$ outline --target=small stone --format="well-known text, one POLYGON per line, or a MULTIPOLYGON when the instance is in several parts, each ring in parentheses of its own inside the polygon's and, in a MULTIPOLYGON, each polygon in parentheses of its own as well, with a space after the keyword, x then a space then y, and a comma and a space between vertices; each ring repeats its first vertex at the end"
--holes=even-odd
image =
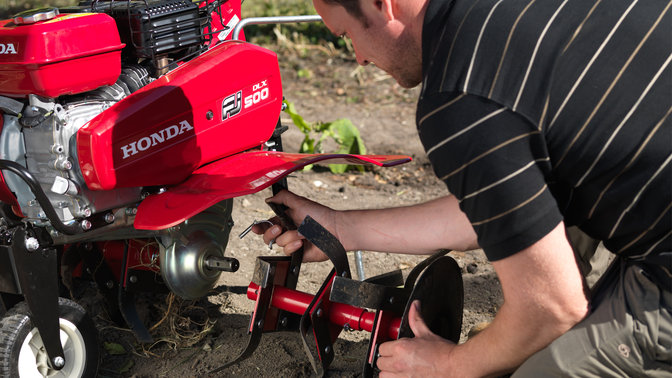
POLYGON ((471 338, 482 331, 490 325, 490 322, 486 321, 478 324, 477 324, 470 329, 468 333, 467 338, 471 338))
POLYGON ((478 265, 475 263, 469 263, 466 268, 468 273, 473 274, 475 274, 478 270, 478 265))

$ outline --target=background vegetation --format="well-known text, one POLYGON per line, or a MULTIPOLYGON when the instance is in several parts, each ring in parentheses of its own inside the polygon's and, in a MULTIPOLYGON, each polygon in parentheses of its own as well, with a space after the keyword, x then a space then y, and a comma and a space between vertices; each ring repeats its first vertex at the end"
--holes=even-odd
MULTIPOLYGON (((278 35, 299 44, 313 43, 313 44, 326 42, 331 43, 335 47, 347 47, 344 41, 332 35, 322 23, 306 23, 302 24, 268 25, 251 26, 246 28, 247 38, 259 44, 274 42, 271 39, 278 35)), ((316 14, 311 0, 247 0, 243 2, 242 11, 243 18, 250 17, 302 15, 316 14)), ((44 7, 60 7, 78 4, 80 0, 0 0, 0 19, 10 18, 17 13, 25 10, 44 7)))

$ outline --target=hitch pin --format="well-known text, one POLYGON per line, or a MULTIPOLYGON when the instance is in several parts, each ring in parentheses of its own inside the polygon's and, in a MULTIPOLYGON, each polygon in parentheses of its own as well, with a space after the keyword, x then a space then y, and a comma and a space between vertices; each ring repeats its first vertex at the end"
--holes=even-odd
POLYGON ((242 232, 239 234, 239 238, 241 239, 244 237, 252 230, 253 226, 257 225, 258 224, 267 223, 272 226, 274 225, 272 222, 268 220, 264 220, 260 221, 254 220, 253 223, 242 232))

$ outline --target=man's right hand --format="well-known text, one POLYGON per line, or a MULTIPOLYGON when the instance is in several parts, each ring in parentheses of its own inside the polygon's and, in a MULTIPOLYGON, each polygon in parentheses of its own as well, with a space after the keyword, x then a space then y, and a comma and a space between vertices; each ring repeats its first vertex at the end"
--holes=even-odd
MULTIPOLYGON (((297 226, 301 224, 305 217, 309 215, 340 240, 338 233, 335 219, 337 211, 284 190, 265 201, 283 205, 287 207, 285 211, 286 215, 290 217, 297 226)), ((279 217, 275 217, 269 220, 275 225, 264 223, 253 226, 252 231, 257 234, 263 235, 264 243, 268 244, 273 240, 278 246, 282 247, 285 254, 289 255, 304 247, 304 253, 303 262, 310 262, 324 261, 328 259, 324 253, 307 240, 295 230, 288 230, 282 227, 279 217)))

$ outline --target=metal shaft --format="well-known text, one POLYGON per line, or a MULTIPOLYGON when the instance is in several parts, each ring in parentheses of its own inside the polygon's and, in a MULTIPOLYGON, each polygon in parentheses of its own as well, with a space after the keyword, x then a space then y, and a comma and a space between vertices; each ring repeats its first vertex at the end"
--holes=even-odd
MULTIPOLYGON (((361 308, 341 303, 332 302, 329 308, 328 318, 331 323, 346 326, 353 330, 361 330, 372 332, 375 318, 375 313, 361 308)), ((289 289, 278 285, 274 285, 271 303, 271 307, 297 314, 303 314, 310 304, 313 298, 311 294, 289 289)), ((390 323, 389 327, 386 332, 389 339, 397 339, 401 322, 401 318, 394 318, 390 323)), ((252 281, 248 287, 247 294, 248 298, 252 300, 257 300, 259 286, 252 281)))
POLYGON ((213 256, 209 256, 204 261, 206 267, 212 270, 224 271, 229 272, 236 272, 239 268, 239 262, 236 258, 213 256))

